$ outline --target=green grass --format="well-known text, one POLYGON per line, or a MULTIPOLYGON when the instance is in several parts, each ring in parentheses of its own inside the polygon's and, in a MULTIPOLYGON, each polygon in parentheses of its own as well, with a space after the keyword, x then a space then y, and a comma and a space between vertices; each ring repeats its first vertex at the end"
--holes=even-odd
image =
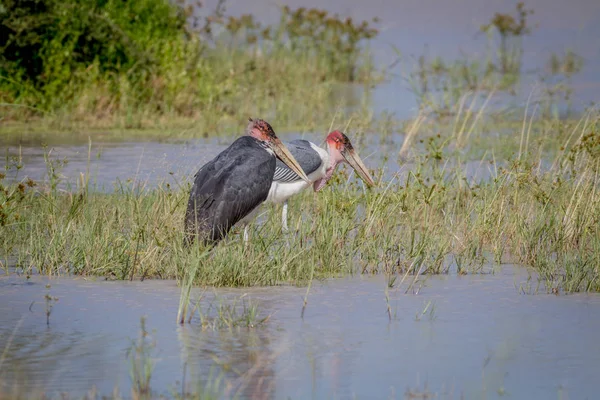
MULTIPOLYGON (((597 113, 590 113, 577 124, 567 122, 560 126, 561 138, 543 139, 548 132, 524 121, 520 130, 496 140, 488 139, 486 150, 478 163, 492 172, 490 180, 474 182, 466 178, 463 166, 472 150, 456 145, 460 132, 452 136, 435 135, 426 123, 413 136, 413 145, 403 158, 411 163, 403 175, 384 181, 382 169, 374 169, 379 188, 367 191, 361 182, 347 181, 346 170, 341 170, 325 191, 316 194, 308 190, 290 201, 289 222, 293 233, 281 233, 279 207, 264 205, 265 222, 254 224, 249 246, 245 249, 236 228, 224 242, 208 253, 199 247, 183 249, 182 223, 190 183, 174 186, 164 183, 155 188, 138 187, 136 183, 121 184, 113 194, 86 190, 87 177, 83 176, 77 186, 66 192, 60 189, 55 161, 47 159, 50 177, 48 185, 27 181, 16 184, 4 184, 0 193, 0 261, 7 270, 11 265, 24 273, 98 275, 113 279, 174 278, 188 284, 213 286, 306 285, 312 280, 358 273, 396 275, 409 282, 422 274, 471 273, 490 272, 493 264, 516 263, 533 268, 550 291, 600 291, 600 275, 597 267, 600 256, 598 173, 600 165, 600 136, 597 113), (518 151, 505 159, 495 158, 496 148, 505 148, 507 140, 518 151)), ((482 123, 476 126, 469 141, 483 140, 487 126, 482 123)))

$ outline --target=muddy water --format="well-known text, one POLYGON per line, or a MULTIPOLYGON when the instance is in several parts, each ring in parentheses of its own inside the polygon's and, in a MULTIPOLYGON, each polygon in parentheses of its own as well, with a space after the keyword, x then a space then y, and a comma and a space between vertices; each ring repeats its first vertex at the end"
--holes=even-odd
MULTIPOLYGON (((154 390, 164 394, 182 377, 185 364, 187 383, 206 379, 212 366, 214 374, 225 364, 234 367, 222 375, 242 397, 277 398, 383 398, 391 395, 401 399, 407 389, 424 392, 424 386, 440 398, 497 398, 506 392, 513 398, 555 398, 560 393, 572 399, 595 398, 600 361, 600 349, 597 338, 600 327, 600 295, 573 295, 565 296, 521 294, 519 287, 526 287, 526 275, 507 268, 493 276, 432 277, 424 281, 418 294, 404 294, 404 288, 391 289, 392 322, 388 318, 384 293, 385 281, 382 277, 356 277, 317 283, 311 290, 304 320, 300 316, 305 289, 288 287, 218 290, 221 299, 243 296, 259 304, 260 314, 272 316, 263 327, 233 331, 202 331, 196 318, 190 326, 180 327, 175 323, 180 290, 171 281, 121 282, 95 282, 78 279, 0 278, 0 347, 3 351, 0 381, 3 392, 18 385, 24 395, 43 387, 50 395, 65 391, 79 395, 94 385, 103 393, 109 393, 116 384, 126 395, 130 384, 126 354, 131 339, 137 338, 141 316, 147 316, 147 328, 154 331, 156 366, 151 382, 154 390), (51 295, 60 298, 54 305, 47 328, 44 297, 48 281, 51 295), (244 387, 236 378, 245 373, 249 374, 244 387)), ((202 305, 206 307, 214 293, 206 291, 202 305)))

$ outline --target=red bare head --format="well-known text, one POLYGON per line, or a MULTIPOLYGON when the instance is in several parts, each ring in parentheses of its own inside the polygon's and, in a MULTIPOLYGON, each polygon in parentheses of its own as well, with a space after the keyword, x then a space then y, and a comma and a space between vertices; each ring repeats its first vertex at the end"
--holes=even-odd
POLYGON ((353 147, 349 139, 343 132, 336 130, 327 135, 326 141, 330 150, 330 156, 333 155, 336 162, 343 162, 346 160, 342 155, 343 152, 348 151, 353 151, 353 147))
POLYGON ((252 137, 266 144, 266 145, 275 155, 278 158, 291 168, 295 173, 308 183, 311 183, 297 161, 277 136, 269 123, 261 119, 255 119, 249 118, 249 122, 246 129, 246 133, 252 137))
POLYGON ((337 130, 335 130, 328 135, 326 139, 330 161, 330 165, 326 172, 326 176, 314 183, 314 190, 317 191, 321 190, 332 175, 337 165, 344 162, 349 164, 369 186, 374 186, 375 184, 369 173, 367 168, 362 161, 353 147, 348 137, 343 133, 337 130))
POLYGON ((273 129, 269 123, 262 119, 255 119, 249 118, 249 122, 247 126, 246 133, 256 139, 267 142, 275 141, 279 140, 276 135, 273 129))

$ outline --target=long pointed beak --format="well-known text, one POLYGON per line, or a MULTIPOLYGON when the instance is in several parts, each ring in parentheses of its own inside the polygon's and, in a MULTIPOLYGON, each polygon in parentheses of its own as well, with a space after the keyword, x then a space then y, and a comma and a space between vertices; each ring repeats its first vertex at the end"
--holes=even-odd
POLYGON ((270 142, 272 150, 275 152, 276 156, 295 172, 299 176, 307 183, 311 184, 309 179, 304 172, 297 161, 285 146, 278 138, 270 142))
POLYGON ((359 156, 353 149, 345 150, 341 152, 341 153, 344 158, 353 168, 366 183, 370 186, 375 186, 375 183, 369 173, 367 168, 362 161, 359 156))

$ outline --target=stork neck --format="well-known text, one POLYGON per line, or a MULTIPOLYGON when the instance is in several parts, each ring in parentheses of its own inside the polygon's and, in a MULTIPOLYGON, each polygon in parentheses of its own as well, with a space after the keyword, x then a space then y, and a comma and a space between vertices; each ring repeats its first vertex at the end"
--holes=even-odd
POLYGON ((339 152, 335 149, 328 143, 327 144, 328 158, 328 162, 327 171, 331 170, 333 171, 337 165, 341 162, 342 162, 342 159, 339 152))
POLYGON ((337 166, 341 161, 338 159, 336 151, 332 150, 331 146, 328 144, 327 148, 328 150, 328 165, 325 172, 325 176, 314 183, 314 190, 317 191, 321 190, 325 185, 331 178, 337 166))
POLYGON ((271 156, 276 156, 274 151, 271 148, 268 143, 265 142, 257 139, 253 137, 264 150, 268 152, 271 156))
POLYGON ((317 192, 321 190, 331 178, 335 169, 336 164, 326 169, 326 172, 324 177, 314 182, 314 191, 317 192))

